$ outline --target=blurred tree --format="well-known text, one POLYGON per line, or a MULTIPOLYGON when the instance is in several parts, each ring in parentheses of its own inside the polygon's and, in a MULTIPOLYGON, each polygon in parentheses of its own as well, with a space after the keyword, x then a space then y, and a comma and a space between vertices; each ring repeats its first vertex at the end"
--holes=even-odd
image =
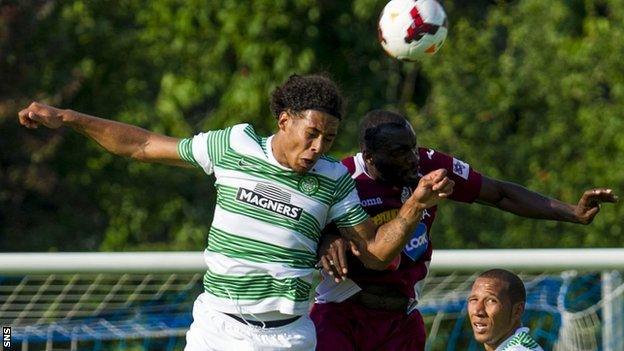
MULTIPOLYGON (((425 62, 423 69, 432 85, 427 107, 412 116, 423 121, 422 142, 450 151, 467 160, 476 168, 491 176, 514 181, 541 192, 575 203, 583 190, 591 186, 610 186, 621 195, 624 183, 622 138, 618 136, 624 122, 622 118, 624 70, 617 62, 624 49, 622 17, 624 12, 621 1, 548 1, 526 0, 506 3, 491 7, 484 21, 473 22, 469 17, 455 21, 446 47, 436 59, 425 62)), ((443 206, 438 241, 442 247, 561 247, 622 246, 622 206, 607 206, 590 227, 550 222, 532 221, 509 215, 492 214, 479 206, 443 206)))
MULTIPOLYGON (((622 0, 485 1, 445 3, 451 24, 448 41, 438 55, 419 64, 404 64, 385 56, 376 39, 376 22, 384 2, 373 0, 333 1, 289 0, 216 1, 180 0, 56 1, 36 0, 0 2, 0 247, 1 251, 181 249, 196 250, 204 246, 214 204, 214 191, 209 178, 199 171, 138 163, 106 154, 96 144, 69 130, 27 130, 16 125, 16 113, 33 99, 137 125, 178 138, 240 122, 252 122, 261 133, 271 134, 275 123, 267 105, 271 90, 291 74, 325 71, 340 83, 349 100, 348 112, 333 152, 338 157, 355 150, 358 118, 370 108, 391 107, 406 113, 415 125, 422 144, 458 155, 486 174, 518 182, 567 201, 576 201, 582 189, 594 184, 622 189, 622 138, 616 134, 622 126, 623 74, 618 59, 624 49, 622 0)), ((591 227, 528 221, 500 214, 485 216, 487 208, 445 204, 434 234, 437 247, 619 246, 622 236, 621 207, 606 209, 591 227)))

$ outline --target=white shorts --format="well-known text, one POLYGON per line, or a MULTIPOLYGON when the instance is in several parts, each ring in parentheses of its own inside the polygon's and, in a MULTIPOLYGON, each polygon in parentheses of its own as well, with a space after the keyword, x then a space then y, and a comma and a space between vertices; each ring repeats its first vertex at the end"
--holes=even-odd
POLYGON ((204 293, 199 295, 194 304, 193 311, 193 321, 186 335, 186 344, 185 351, 221 351, 232 350, 236 351, 259 350, 298 350, 313 351, 316 346, 316 334, 314 325, 308 315, 304 315, 295 321, 284 326, 273 328, 264 328, 242 323, 229 316, 210 308, 204 300, 204 293))

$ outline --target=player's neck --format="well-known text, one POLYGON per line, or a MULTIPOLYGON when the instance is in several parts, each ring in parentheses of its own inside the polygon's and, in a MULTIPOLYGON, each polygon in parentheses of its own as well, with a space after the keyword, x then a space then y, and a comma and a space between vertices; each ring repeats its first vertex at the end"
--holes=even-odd
POLYGON ((376 167, 367 162, 364 162, 365 171, 368 176, 375 181, 382 184, 395 188, 399 189, 403 186, 387 181, 382 175, 376 167))
POLYGON ((494 351, 501 345, 507 341, 510 337, 514 335, 516 331, 520 327, 519 323, 518 325, 514 324, 514 326, 510 329, 508 333, 507 333, 494 343, 490 344, 484 344, 485 350, 486 351, 494 351))
POLYGON ((272 153, 276 161, 281 165, 288 168, 291 168, 288 163, 285 151, 284 144, 284 136, 279 132, 273 135, 270 145, 270 149, 267 151, 272 153))

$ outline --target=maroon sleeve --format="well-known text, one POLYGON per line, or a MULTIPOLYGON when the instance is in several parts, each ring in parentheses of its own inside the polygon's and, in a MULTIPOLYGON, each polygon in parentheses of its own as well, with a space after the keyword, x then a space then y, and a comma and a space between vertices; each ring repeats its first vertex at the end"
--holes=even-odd
POLYGON ((456 201, 471 203, 475 201, 479 195, 482 183, 482 175, 470 167, 468 163, 433 149, 419 148, 420 164, 420 172, 424 175, 434 170, 442 168, 446 169, 448 175, 455 183, 454 189, 452 194, 449 198, 456 201))
POLYGON ((345 158, 340 162, 348 169, 349 173, 353 175, 355 171, 355 161, 353 156, 350 156, 345 158))

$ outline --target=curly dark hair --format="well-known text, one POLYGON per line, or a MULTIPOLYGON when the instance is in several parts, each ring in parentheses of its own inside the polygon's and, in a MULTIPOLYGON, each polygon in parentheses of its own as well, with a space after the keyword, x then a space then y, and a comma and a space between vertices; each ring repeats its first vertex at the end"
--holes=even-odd
POLYGON ((303 76, 294 74, 290 76, 285 83, 278 87, 272 92, 271 97, 270 107, 273 114, 276 118, 284 111, 290 111, 297 113, 307 110, 315 110, 327 113, 340 119, 342 119, 344 100, 338 87, 331 79, 323 75, 309 75, 303 76))
POLYGON ((400 114, 386 110, 371 110, 362 119, 359 130, 359 138, 358 138, 360 149, 374 152, 380 148, 383 141, 380 137, 385 130, 392 129, 399 129, 408 128, 409 124, 408 120, 400 114))

